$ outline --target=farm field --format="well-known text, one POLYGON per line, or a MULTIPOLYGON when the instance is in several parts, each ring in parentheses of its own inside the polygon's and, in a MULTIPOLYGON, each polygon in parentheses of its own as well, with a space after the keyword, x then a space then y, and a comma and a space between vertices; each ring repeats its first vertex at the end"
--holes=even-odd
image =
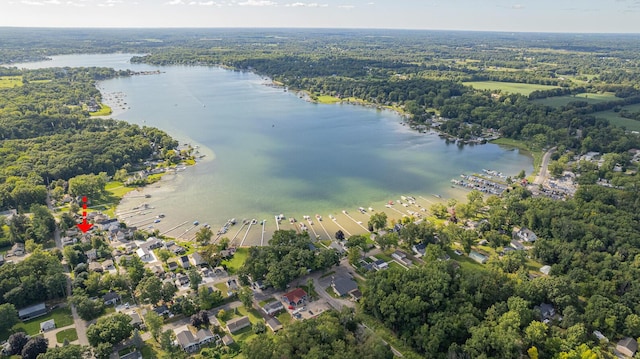
POLYGON ((500 90, 503 92, 516 93, 524 95, 528 95, 532 92, 538 90, 548 90, 552 89, 557 88, 557 86, 553 86, 533 84, 529 84, 508 82, 486 81, 475 81, 473 82, 463 82, 463 85, 472 87, 478 90, 500 90))
MULTIPOLYGON (((595 118, 603 118, 608 120, 612 124, 618 126, 625 127, 629 130, 634 131, 640 131, 640 121, 635 120, 621 117, 618 113, 611 110, 603 111, 594 113, 595 118)), ((632 105, 624 106, 623 109, 632 112, 640 112, 640 104, 636 104, 632 105)))
POLYGON ((589 103, 598 103, 619 100, 619 98, 615 97, 614 93, 608 92, 603 93, 584 93, 573 95, 560 96, 534 100, 534 102, 542 104, 553 107, 559 107, 564 106, 572 102, 581 101, 585 101, 589 103))
POLYGON ((0 76, 0 88, 11 88, 21 86, 23 85, 22 78, 22 76, 0 76))

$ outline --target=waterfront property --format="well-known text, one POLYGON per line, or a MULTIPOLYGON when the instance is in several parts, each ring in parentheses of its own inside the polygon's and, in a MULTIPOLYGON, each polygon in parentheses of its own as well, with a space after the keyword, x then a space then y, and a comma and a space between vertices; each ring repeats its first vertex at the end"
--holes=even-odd
POLYGON ((226 323, 226 328, 229 333, 233 334, 251 325, 251 323, 249 319, 249 317, 245 316, 237 318, 230 320, 226 323))

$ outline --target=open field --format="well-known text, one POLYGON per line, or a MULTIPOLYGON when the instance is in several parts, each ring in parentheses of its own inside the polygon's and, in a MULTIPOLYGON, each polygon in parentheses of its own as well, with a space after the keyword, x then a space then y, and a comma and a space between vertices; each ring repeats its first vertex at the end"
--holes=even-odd
POLYGON ((228 273, 231 275, 235 274, 239 268, 243 265, 245 261, 248 256, 248 248, 238 248, 234 256, 229 260, 225 260, 221 263, 226 265, 228 273))
POLYGON ((559 107, 564 106, 572 102, 581 101, 585 101, 589 103, 598 103, 619 100, 619 98, 615 97, 614 93, 608 92, 603 93, 584 93, 573 95, 559 96, 555 97, 551 97, 543 99, 534 100, 534 102, 553 107, 559 107))
POLYGON ((51 319, 55 320, 56 327, 61 328, 73 324, 73 320, 69 307, 55 309, 46 315, 30 320, 26 322, 21 322, 17 324, 12 328, 14 332, 22 331, 29 335, 34 335, 40 333, 40 323, 51 319))
POLYGON ((111 114, 112 113, 112 109, 108 106, 104 104, 100 103, 100 108, 98 111, 94 112, 90 112, 90 115, 93 116, 106 116, 111 114))
POLYGON ((503 92, 516 93, 524 95, 528 95, 532 92, 538 90, 550 90, 558 87, 557 86, 553 86, 533 84, 516 83, 508 82, 484 81, 477 81, 473 82, 463 82, 463 85, 472 87, 478 90, 500 90, 503 92))
MULTIPOLYGON (((640 121, 635 120, 621 117, 618 113, 612 110, 603 111, 594 113, 593 115, 598 118, 603 118, 608 120, 612 124, 617 126, 624 127, 629 130, 634 131, 640 131, 640 121)), ((625 106, 622 108, 630 112, 640 112, 640 104, 631 105, 625 106)))
POLYGON ((317 97, 317 102, 323 104, 331 104, 341 102, 341 99, 331 96, 325 95, 321 95, 317 97))
POLYGON ((0 88, 9 88, 18 87, 23 85, 22 78, 22 76, 0 76, 0 88))

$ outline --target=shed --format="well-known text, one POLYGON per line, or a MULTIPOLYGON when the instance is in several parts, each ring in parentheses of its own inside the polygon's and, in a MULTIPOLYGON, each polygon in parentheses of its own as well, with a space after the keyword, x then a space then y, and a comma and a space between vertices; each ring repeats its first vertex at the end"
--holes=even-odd
POLYGON ((251 325, 251 323, 248 317, 247 316, 243 316, 243 317, 233 319, 229 321, 228 321, 226 326, 228 331, 233 334, 234 333, 242 329, 251 325))
POLYGON ((226 334, 226 335, 222 337, 222 343, 227 346, 228 346, 234 343, 234 341, 232 337, 230 335, 226 334))
POLYGON ((40 323, 40 332, 45 332, 56 328, 55 321, 54 319, 49 319, 51 320, 44 321, 40 323))
POLYGON ((638 348, 638 344, 636 340, 630 337, 628 337, 619 341, 616 346, 616 350, 622 354, 630 358, 634 356, 638 348))
POLYGON ((471 251, 469 254, 469 257, 479 263, 484 264, 488 261, 488 257, 480 253, 475 251, 471 251))
POLYGON ((283 326, 279 320, 277 318, 273 317, 266 320, 266 324, 273 332, 277 332, 279 330, 283 328, 283 326))

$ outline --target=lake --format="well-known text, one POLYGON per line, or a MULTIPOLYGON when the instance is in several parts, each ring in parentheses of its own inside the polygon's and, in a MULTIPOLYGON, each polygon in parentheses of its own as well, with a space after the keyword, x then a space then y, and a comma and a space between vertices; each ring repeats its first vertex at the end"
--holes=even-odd
MULTIPOLYGON (((462 147, 447 143, 436 135, 417 133, 402 125, 402 117, 392 112, 350 105, 324 105, 307 102, 294 93, 266 85, 270 82, 252 73, 231 71, 215 67, 191 66, 174 66, 160 67, 130 64, 128 54, 76 55, 54 57, 52 61, 19 65, 32 68, 47 66, 102 66, 138 71, 161 70, 160 74, 135 76, 104 81, 99 84, 106 103, 114 108, 114 118, 163 129, 183 143, 191 143, 205 157, 197 164, 176 175, 166 175, 161 183, 145 190, 151 197, 135 194, 124 200, 118 210, 130 225, 153 226, 163 231, 180 224, 170 235, 192 236, 192 222, 209 223, 217 228, 229 218, 267 220, 264 230, 266 236, 276 228, 274 216, 281 213, 301 219, 302 215, 340 215, 344 228, 353 232, 361 229, 358 221, 366 222, 367 214, 358 213, 357 207, 384 209, 384 204, 403 195, 413 195, 424 208, 443 197, 462 197, 466 192, 451 188, 450 180, 464 173, 480 172, 484 167, 513 175, 524 169, 528 175, 533 170, 531 157, 517 150, 491 144, 462 147), (131 209, 144 202, 154 208, 138 213, 131 209), (151 223, 159 212, 166 216, 160 223, 151 223)), ((259 224, 249 232, 231 229, 229 236, 255 244, 263 240, 259 224)), ((335 232, 339 226, 325 219, 326 230, 316 227, 318 235, 335 232)), ((391 217, 407 212, 408 208, 399 207, 386 211, 391 217)))

